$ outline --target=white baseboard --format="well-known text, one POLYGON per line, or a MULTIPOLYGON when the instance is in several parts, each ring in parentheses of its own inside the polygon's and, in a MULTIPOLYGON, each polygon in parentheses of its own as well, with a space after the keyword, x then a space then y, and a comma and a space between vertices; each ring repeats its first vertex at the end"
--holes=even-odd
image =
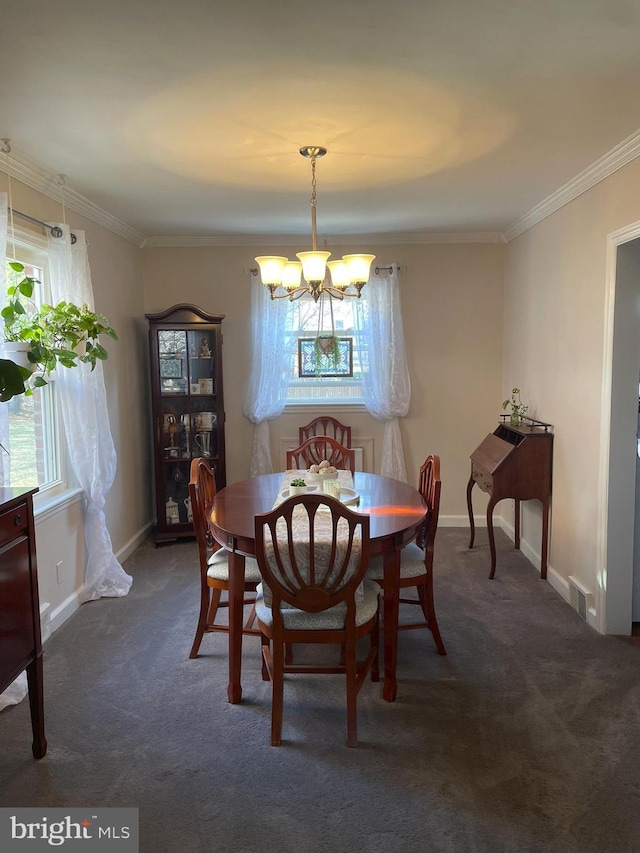
MULTIPOLYGON (((456 527, 469 528, 469 515, 447 515, 439 514, 438 527, 456 527)), ((487 524, 486 519, 486 514, 474 515, 475 528, 486 528, 487 524)), ((501 521, 498 517, 494 517, 494 527, 498 528, 502 527, 501 521)))
POLYGON ((153 526, 153 522, 148 522, 115 553, 115 555, 119 562, 124 562, 144 541, 149 536, 153 526))
MULTIPOLYGON (((47 639, 71 617, 79 608, 84 600, 84 586, 80 586, 59 605, 53 610, 48 603, 41 605, 41 621, 43 642, 47 639)), ((152 527, 152 521, 145 525, 121 548, 114 554, 120 563, 124 562, 142 543, 147 538, 152 527)))
POLYGON ((45 642, 51 634, 50 619, 50 612, 51 608, 49 602, 44 602, 40 604, 40 615, 41 637, 42 642, 45 642))
MULTIPOLYGON (((564 600, 571 607, 570 590, 568 581, 564 578, 547 562, 547 580, 552 587, 564 600)), ((520 543, 520 551, 529 561, 534 569, 539 575, 540 571, 540 566, 541 554, 532 547, 528 541, 521 536, 520 543)), ((512 542, 515 540, 515 527, 500 516, 500 525, 512 542)), ((597 614, 595 608, 589 608, 587 612, 587 624, 595 630, 597 630, 597 614)))
POLYGON ((69 596, 57 607, 50 612, 48 637, 52 634, 66 622, 79 608, 83 600, 84 587, 81 587, 69 596))

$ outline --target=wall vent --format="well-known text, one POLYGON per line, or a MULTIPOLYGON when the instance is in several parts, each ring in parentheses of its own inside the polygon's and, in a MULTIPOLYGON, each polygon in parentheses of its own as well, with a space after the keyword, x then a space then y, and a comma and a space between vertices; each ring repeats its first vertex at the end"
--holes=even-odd
POLYGON ((593 594, 588 590, 573 576, 569 576, 568 581, 569 581, 570 603, 574 610, 586 621, 588 612, 593 605, 593 594))

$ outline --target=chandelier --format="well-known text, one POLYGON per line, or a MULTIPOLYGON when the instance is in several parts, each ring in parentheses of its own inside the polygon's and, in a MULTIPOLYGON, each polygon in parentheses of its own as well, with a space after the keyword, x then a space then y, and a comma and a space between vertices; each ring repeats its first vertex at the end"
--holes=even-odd
POLYGON ((312 184, 311 213, 312 250, 297 253, 298 261, 290 261, 287 257, 275 256, 262 256, 254 258, 259 265, 262 282, 270 291, 271 299, 288 298, 292 301, 309 292, 316 302, 324 294, 337 299, 348 297, 360 297, 362 289, 369 279, 369 269, 376 256, 369 254, 347 254, 340 260, 327 261, 331 254, 327 251, 317 251, 316 217, 316 161, 327 153, 327 149, 319 146, 306 146, 300 149, 300 154, 311 161, 312 184), (327 276, 327 266, 330 274, 330 282, 327 276), (276 292, 280 286, 285 292, 276 292), (301 284, 302 276, 305 283, 301 284))

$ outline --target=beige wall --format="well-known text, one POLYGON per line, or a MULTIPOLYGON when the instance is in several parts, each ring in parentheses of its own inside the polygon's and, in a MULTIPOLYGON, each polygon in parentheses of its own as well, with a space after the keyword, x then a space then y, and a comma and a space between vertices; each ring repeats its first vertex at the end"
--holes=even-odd
MULTIPOLYGON (((72 227, 86 232, 88 243, 96 309, 106 314, 119 335, 119 340, 105 342, 110 358, 103 364, 111 428, 118 456, 117 475, 106 501, 105 513, 115 552, 125 554, 139 540, 150 520, 150 454, 148 436, 148 386, 146 365, 147 351, 140 269, 140 251, 136 246, 97 224, 71 211, 67 211, 67 220, 72 227)), ((54 620, 58 612, 62 618, 77 606, 76 594, 82 578, 84 553, 81 506, 73 505, 64 509, 57 515, 49 515, 37 524, 37 539, 41 600, 50 604, 54 620), (59 584, 56 575, 56 562, 63 562, 63 572, 59 584)), ((41 220, 58 221, 63 217, 60 204, 14 180, 12 184, 13 207, 41 220)), ((0 191, 7 191, 7 177, 0 174, 0 191)), ((15 220, 23 228, 23 220, 15 220)))
MULTIPOLYGON (((401 424, 408 470, 412 479, 427 452, 440 453, 443 473, 442 521, 466 524, 465 489, 471 452, 495 425, 501 402, 517 384, 532 414, 555 425, 554 484, 549 580, 565 595, 570 574, 595 593, 613 582, 619 567, 597 564, 599 470, 602 463, 603 354, 606 289, 607 235, 640 219, 640 160, 635 160, 504 247, 479 244, 372 246, 380 264, 395 262, 401 265, 402 307, 412 386, 411 413, 401 424)), ((242 413, 250 363, 249 270, 256 254, 271 251, 270 246, 138 250, 133 244, 71 211, 66 219, 87 233, 97 309, 107 314, 120 335, 120 342, 109 344, 110 357, 105 366, 110 421, 119 457, 118 474, 105 508, 115 551, 127 551, 138 539, 152 518, 148 361, 145 312, 156 312, 179 302, 191 302, 213 313, 224 313, 224 374, 227 418, 227 469, 230 482, 247 477, 253 428, 242 413)), ((52 536, 61 531, 58 548, 43 547, 40 559, 41 582, 55 606, 62 607, 67 590, 75 588, 80 548, 74 508, 60 524, 46 520, 52 536), (53 562, 69 540, 69 574, 57 585, 53 562), (73 536, 63 534, 71 524, 73 536)), ((14 180, 13 206, 40 219, 60 219, 60 205, 14 180)), ((372 468, 379 471, 382 428, 365 412, 340 412, 341 419, 353 425, 355 437, 372 438, 372 468)), ((524 505, 523 549, 535 562, 539 553, 540 511, 534 502, 524 505)), ((272 424, 272 450, 277 463, 281 438, 295 435, 298 425, 312 416, 311 412, 287 412, 272 424)), ((510 501, 500 506, 508 528, 512 520, 510 501)), ((292 257, 299 245, 278 249, 292 257)), ((0 190, 6 189, 6 177, 0 174, 0 190)), ((485 507, 479 495, 477 514, 485 507)), ((341 253, 358 247, 340 247, 341 253)))
MULTIPOLYGON (((466 523, 465 489, 469 473, 469 455, 483 437, 495 427, 501 399, 503 294, 502 267, 504 247, 493 245, 446 245, 371 247, 381 265, 395 261, 401 265, 402 309, 412 387, 410 415, 401 422, 408 472, 415 483, 418 467, 429 452, 438 453, 442 458, 443 490, 441 513, 445 521, 466 523)), ((180 302, 194 303, 208 312, 223 313, 225 396, 228 482, 248 477, 253 428, 242 412, 248 382, 251 350, 249 269, 255 266, 254 256, 271 251, 271 246, 143 250, 145 312, 157 312, 180 302)), ((340 419, 354 426, 354 436, 373 438, 373 470, 379 470, 382 428, 367 412, 339 412, 340 419)), ((281 437, 296 436, 298 426, 313 417, 310 410, 286 414, 272 422, 272 454, 277 465, 281 437)), ((278 252, 293 257, 300 247, 278 247, 278 252)), ((482 512, 483 500, 478 497, 478 511, 482 512)), ((341 255, 351 247, 340 247, 341 255)))
MULTIPOLYGON (((594 595, 629 567, 598 565, 598 502, 601 455, 601 432, 605 314, 607 235, 640 219, 640 160, 635 160, 507 245, 505 264, 504 396, 514 384, 521 388, 523 401, 531 406, 534 415, 555 425, 553 504, 550 560, 552 581, 561 591, 570 575, 575 576, 594 595)), ((533 504, 526 504, 523 531, 526 542, 539 553, 539 509, 533 504)))

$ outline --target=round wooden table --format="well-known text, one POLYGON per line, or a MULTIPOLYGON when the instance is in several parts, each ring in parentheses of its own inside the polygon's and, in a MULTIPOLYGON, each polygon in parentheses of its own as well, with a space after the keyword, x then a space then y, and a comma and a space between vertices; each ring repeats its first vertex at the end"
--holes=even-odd
MULTIPOLYGON (((383 554, 385 586, 383 617, 384 633, 384 679, 381 693, 386 701, 394 701, 397 693, 396 671, 398 628, 400 555, 403 547, 412 541, 426 514, 426 505, 420 493, 411 485, 375 474, 356 472, 353 476, 355 489, 361 497, 355 511, 370 514, 371 556, 383 554)), ((211 529, 215 538, 229 553, 229 674, 228 697, 230 703, 240 703, 242 694, 241 681, 241 665, 245 556, 255 556, 254 521, 256 514, 270 511, 275 504, 283 478, 282 472, 256 477, 230 485, 217 493, 210 518, 211 529)))

